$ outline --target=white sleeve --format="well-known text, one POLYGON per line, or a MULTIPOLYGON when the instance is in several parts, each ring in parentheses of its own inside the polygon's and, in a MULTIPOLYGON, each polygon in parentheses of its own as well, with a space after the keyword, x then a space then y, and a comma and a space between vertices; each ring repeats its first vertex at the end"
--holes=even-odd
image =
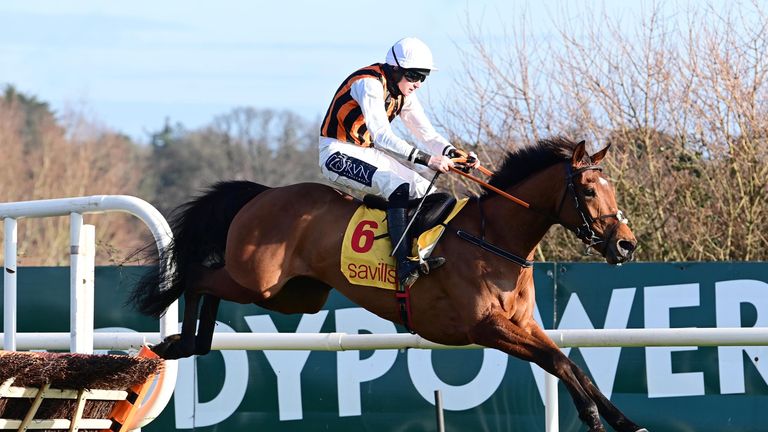
POLYGON ((361 107, 367 129, 371 135, 372 140, 375 146, 380 148, 385 149, 400 155, 407 159, 413 156, 415 148, 407 142, 394 133, 385 110, 384 91, 382 83, 374 78, 364 78, 356 81, 350 86, 350 93, 352 97, 361 107))
POLYGON ((455 148, 444 137, 437 132, 427 117, 420 102, 414 93, 406 98, 400 114, 401 119, 405 125, 423 145, 417 146, 422 150, 431 155, 445 155, 449 149, 455 148))

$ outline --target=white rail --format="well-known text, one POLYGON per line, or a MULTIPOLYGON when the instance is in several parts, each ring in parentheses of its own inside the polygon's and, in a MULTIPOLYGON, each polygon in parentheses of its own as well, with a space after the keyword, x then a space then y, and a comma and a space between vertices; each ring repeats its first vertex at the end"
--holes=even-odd
MULTIPOLYGON (((97 195, 92 196, 7 203, 0 204, 0 217, 4 222, 4 250, 5 254, 4 291, 4 323, 3 346, 4 350, 29 349, 45 349, 70 350, 74 352, 92 352, 94 347, 93 330, 93 284, 80 284, 84 277, 92 282, 93 260, 81 255, 81 247, 91 247, 93 236, 93 229, 82 224, 82 215, 110 212, 122 212, 131 214, 142 220, 153 234, 158 250, 164 250, 170 243, 172 236, 170 228, 160 212, 145 201, 135 197, 119 195, 97 195), (66 343, 57 342, 56 349, 35 344, 43 340, 23 334, 17 334, 17 264, 16 260, 17 246, 17 220, 21 218, 37 218, 69 215, 71 222, 71 283, 70 292, 71 324, 70 333, 63 334, 67 339, 66 343), (89 238, 84 245, 80 242, 85 238, 89 238)), ((153 391, 157 394, 151 398, 153 404, 145 408, 147 412, 145 424, 157 417, 168 403, 174 391, 178 368, 177 361, 166 361, 164 378, 153 391)), ((160 321, 158 338, 178 332, 178 305, 174 302, 160 321)))
MULTIPOLYGON (((634 347, 659 346, 768 346, 768 328, 670 328, 666 329, 590 329, 547 330, 547 334, 561 347, 607 347, 611 346, 634 347)), ((212 345, 213 350, 305 350, 328 351, 417 348, 422 349, 476 349, 484 347, 478 345, 448 346, 431 342, 417 335, 404 333, 392 334, 301 333, 215 333, 212 345)), ((159 333, 95 333, 94 346, 98 349, 123 350, 138 347, 146 343, 156 343, 162 339, 159 333)), ((19 349, 43 348, 51 350, 66 349, 69 337, 68 333, 20 333, 18 337, 19 349)), ((545 388, 545 426, 547 432, 559 432, 558 417, 558 380, 553 376, 546 373, 545 388)))
MULTIPOLYGON (((693 346, 768 346, 768 328, 670 328, 666 329, 605 329, 585 330, 579 329, 557 330, 546 330, 547 334, 561 347, 616 347, 693 346)), ((450 346, 434 343, 416 335, 406 333, 388 334, 306 333, 214 333, 212 350, 299 350, 332 351, 415 348, 424 349, 479 349, 484 347, 478 345, 450 346)), ((139 347, 145 343, 156 343, 163 339, 158 332, 105 332, 94 334, 94 348, 105 350, 125 350, 139 347)), ((50 332, 46 333, 19 333, 17 337, 18 348, 22 350, 34 349, 61 350, 69 348, 69 333, 50 332)))
MULTIPOLYGON (((616 346, 633 347, 658 346, 768 346, 768 328, 673 328, 669 329, 609 329, 587 330, 547 330, 548 335, 561 347, 580 347, 616 346)), ((482 347, 477 345, 449 346, 434 343, 415 335, 402 333, 398 334, 290 333, 216 333, 213 340, 212 349, 217 350, 306 350, 329 351, 385 349, 417 348, 426 349, 477 349, 482 347)), ((155 343, 161 340, 160 333, 127 333, 112 332, 94 334, 94 345, 95 349, 124 350, 138 347, 146 343, 155 343)), ((60 350, 68 348, 69 333, 19 333, 18 338, 18 349, 37 349, 60 350)), ((547 374, 546 386, 547 416, 546 423, 548 432, 557 432, 557 379, 547 374)))

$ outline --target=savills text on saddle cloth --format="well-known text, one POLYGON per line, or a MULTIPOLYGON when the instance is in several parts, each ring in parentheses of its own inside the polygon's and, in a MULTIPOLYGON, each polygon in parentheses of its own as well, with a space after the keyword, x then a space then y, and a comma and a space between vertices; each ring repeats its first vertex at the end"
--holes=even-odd
MULTIPOLYGON (((390 256, 392 247, 388 234, 388 228, 386 220, 386 214, 383 210, 371 209, 361 204, 350 220, 343 241, 341 252, 341 271, 350 283, 358 285, 369 286, 392 290, 396 290, 397 280, 395 258, 390 256)), ((414 246, 413 259, 425 259, 430 255, 445 229, 444 225, 438 225, 421 234, 414 246)), ((453 210, 442 223, 447 223, 461 210, 468 200, 466 198, 458 201, 453 210)))

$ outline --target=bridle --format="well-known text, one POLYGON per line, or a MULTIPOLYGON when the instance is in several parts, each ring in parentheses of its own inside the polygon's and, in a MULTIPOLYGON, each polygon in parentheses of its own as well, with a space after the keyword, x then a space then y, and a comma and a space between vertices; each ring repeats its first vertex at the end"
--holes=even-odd
MULTIPOLYGON (((602 167, 598 165, 588 165, 574 169, 568 161, 565 165, 566 173, 565 179, 566 185, 554 216, 550 212, 533 207, 528 203, 501 190, 459 169, 451 168, 452 171, 473 181, 486 189, 496 193, 520 206, 543 216, 564 227, 575 234, 577 238, 587 245, 586 252, 600 244, 605 243, 605 239, 597 236, 592 228, 593 223, 610 218, 616 219, 621 225, 629 222, 621 210, 611 213, 598 215, 595 219, 590 214, 585 203, 581 200, 576 192, 575 178, 586 171, 603 171, 602 167), (565 201, 569 194, 573 197, 574 206, 581 220, 581 224, 576 226, 569 225, 560 217, 565 201)), ((485 244, 485 216, 480 205, 481 237, 469 240, 478 245, 485 244)), ((493 175, 490 171, 481 167, 480 171, 487 175, 493 175)), ((457 158, 453 162, 460 162, 457 158)))
POLYGON ((595 246, 606 241, 605 239, 597 236, 592 228, 592 224, 597 221, 601 221, 610 218, 614 218, 620 223, 628 224, 628 221, 620 209, 615 213, 598 215, 596 218, 593 218, 577 193, 574 179, 581 174, 589 170, 602 171, 602 167, 595 165, 589 165, 578 168, 574 170, 570 163, 566 163, 566 186, 554 217, 550 217, 559 224, 572 232, 587 245, 587 251, 595 246), (575 208, 581 219, 581 224, 577 226, 572 226, 564 222, 560 217, 565 201, 569 194, 573 197, 574 204, 575 208))

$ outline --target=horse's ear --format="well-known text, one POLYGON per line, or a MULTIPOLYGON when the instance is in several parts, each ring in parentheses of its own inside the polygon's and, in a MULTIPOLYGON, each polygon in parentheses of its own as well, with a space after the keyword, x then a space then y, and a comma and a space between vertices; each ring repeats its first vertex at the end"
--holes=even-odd
POLYGON ((574 149, 572 160, 572 166, 577 166, 583 164, 585 156, 587 156, 586 149, 586 144, 584 140, 583 140, 578 143, 574 149))
POLYGON ((608 150, 611 146, 610 142, 606 147, 601 150, 590 156, 590 158, 593 164, 599 164, 600 161, 604 158, 607 153, 608 150))

